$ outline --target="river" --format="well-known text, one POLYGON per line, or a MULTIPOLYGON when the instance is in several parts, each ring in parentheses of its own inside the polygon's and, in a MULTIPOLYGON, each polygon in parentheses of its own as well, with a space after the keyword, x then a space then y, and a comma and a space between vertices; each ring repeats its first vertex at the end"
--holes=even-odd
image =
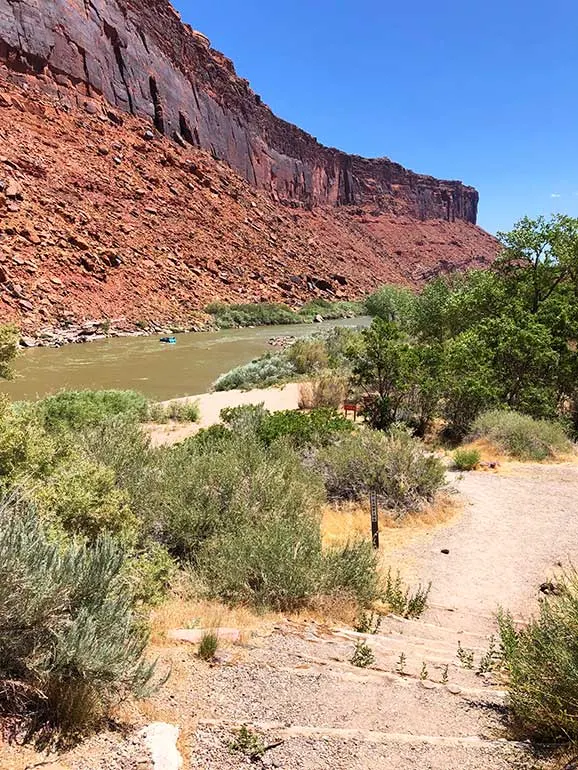
POLYGON ((72 344, 57 348, 34 348, 25 351, 15 362, 15 380, 0 384, 0 390, 15 400, 32 400, 63 389, 135 389, 156 400, 162 400, 207 392, 212 384, 219 375, 268 351, 276 351, 268 343, 269 338, 284 335, 304 336, 337 326, 353 326, 368 325, 369 318, 353 318, 307 325, 271 326, 177 335, 177 345, 160 344, 158 336, 115 338, 83 344, 72 344))

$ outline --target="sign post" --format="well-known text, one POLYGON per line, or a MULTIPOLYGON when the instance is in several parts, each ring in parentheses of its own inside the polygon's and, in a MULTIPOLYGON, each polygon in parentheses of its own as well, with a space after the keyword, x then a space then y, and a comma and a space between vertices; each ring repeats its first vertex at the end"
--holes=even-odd
POLYGON ((378 511, 377 493, 371 490, 370 495, 371 524, 372 544, 374 549, 379 549, 379 534, 378 511))

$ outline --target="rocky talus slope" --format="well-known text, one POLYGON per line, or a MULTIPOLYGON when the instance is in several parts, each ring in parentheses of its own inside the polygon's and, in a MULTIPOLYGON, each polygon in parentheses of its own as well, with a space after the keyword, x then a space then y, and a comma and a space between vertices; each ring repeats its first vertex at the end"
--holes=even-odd
POLYGON ((166 0, 85 0, 0 0, 0 317, 18 319, 28 331, 93 318, 122 318, 127 327, 146 320, 188 325, 207 301, 283 300, 293 305, 313 296, 354 298, 387 280, 417 285, 439 270, 486 264, 496 255, 497 241, 476 226, 478 195, 472 187, 413 173, 388 159, 368 160, 323 147, 312 136, 277 118, 236 74, 231 61, 211 48, 205 37, 184 25, 166 0))

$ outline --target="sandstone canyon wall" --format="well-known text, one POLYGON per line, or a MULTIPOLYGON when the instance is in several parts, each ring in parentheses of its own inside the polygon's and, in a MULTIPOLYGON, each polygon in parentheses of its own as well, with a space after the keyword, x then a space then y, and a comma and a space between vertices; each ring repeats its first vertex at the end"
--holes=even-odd
POLYGON ((440 271, 487 265, 497 253, 497 241, 476 226, 478 195, 471 187, 414 173, 385 158, 369 160, 324 147, 305 132, 275 117, 223 55, 211 49, 208 39, 181 22, 167 0, 0 0, 0 319, 14 318, 24 330, 34 332, 96 318, 114 318, 128 329, 147 321, 190 326, 208 301, 284 301, 294 307, 313 297, 356 298, 386 281, 416 286, 440 271))
POLYGON ((238 77, 230 60, 210 48, 209 40, 183 23, 167 0, 0 0, 0 59, 14 68, 39 72, 48 70, 61 85, 68 81, 89 95, 100 94, 121 110, 149 118, 161 132, 210 151, 215 158, 224 160, 253 184, 281 199, 312 205, 350 205, 371 201, 418 218, 462 219, 475 224, 478 200, 477 191, 458 182, 442 181, 414 173, 387 159, 368 160, 324 147, 305 132, 277 118, 251 90, 247 81, 238 77))

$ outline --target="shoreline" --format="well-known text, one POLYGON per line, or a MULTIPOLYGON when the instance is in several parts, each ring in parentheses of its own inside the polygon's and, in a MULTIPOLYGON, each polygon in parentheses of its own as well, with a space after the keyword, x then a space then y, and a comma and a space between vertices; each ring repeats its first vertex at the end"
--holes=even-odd
POLYGON ((302 382, 292 382, 282 386, 244 391, 240 390, 218 391, 168 400, 159 403, 165 406, 171 404, 183 404, 198 403, 200 416, 198 421, 194 423, 184 424, 177 423, 156 425, 150 424, 148 430, 153 446, 172 445, 194 435, 202 429, 210 427, 221 422, 220 413, 222 409, 231 407, 263 404, 268 411, 298 410, 300 389, 302 382))

